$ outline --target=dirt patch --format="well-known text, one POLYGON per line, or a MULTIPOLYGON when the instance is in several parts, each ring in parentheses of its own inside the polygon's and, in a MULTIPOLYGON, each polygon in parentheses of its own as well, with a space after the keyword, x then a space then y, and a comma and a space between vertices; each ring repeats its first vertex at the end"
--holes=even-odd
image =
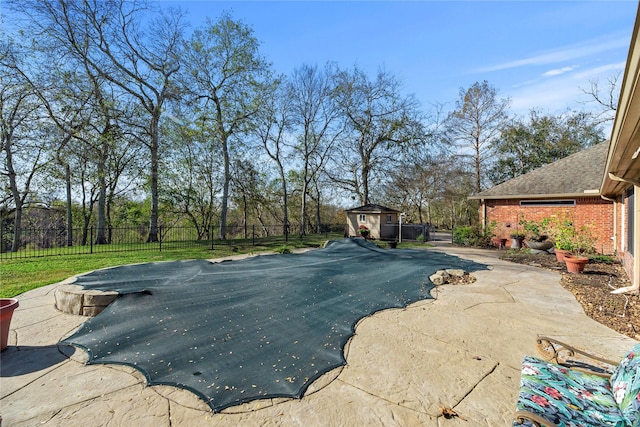
POLYGON ((607 263, 590 260, 582 274, 576 274, 568 273, 564 263, 558 263, 554 255, 540 255, 509 251, 501 258, 514 262, 538 267, 559 272, 561 276, 561 285, 573 294, 588 316, 602 324, 620 333, 640 341, 640 298, 637 293, 620 295, 610 294, 612 290, 631 285, 631 281, 622 266, 618 263, 607 263))

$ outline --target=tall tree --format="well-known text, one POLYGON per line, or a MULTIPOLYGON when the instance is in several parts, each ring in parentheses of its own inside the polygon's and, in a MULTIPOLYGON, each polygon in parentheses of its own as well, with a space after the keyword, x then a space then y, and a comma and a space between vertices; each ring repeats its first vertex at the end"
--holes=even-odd
POLYGON ((289 203, 285 163, 288 154, 286 136, 291 129, 290 118, 291 101, 286 92, 286 84, 279 84, 274 87, 274 92, 272 96, 267 97, 267 101, 260 113, 256 117, 254 123, 253 134, 260 142, 264 151, 267 155, 274 163, 277 169, 281 191, 283 233, 288 240, 289 232, 289 203))
POLYGON ((306 234, 308 214, 307 198, 311 190, 311 184, 326 164, 330 153, 334 145, 342 133, 343 127, 339 120, 340 112, 336 106, 333 99, 334 87, 333 77, 329 65, 322 69, 317 66, 304 65, 296 70, 289 82, 289 96, 291 100, 291 120, 297 140, 294 149, 301 163, 301 234, 306 234))
POLYGON ((45 37, 52 37, 64 42, 67 51, 79 58, 92 70, 94 75, 103 78, 137 100, 140 106, 147 114, 146 132, 148 136, 147 144, 150 152, 149 170, 152 205, 148 241, 158 241, 158 175, 159 125, 166 102, 177 96, 174 78, 179 69, 180 50, 182 45, 183 13, 177 10, 156 14, 143 2, 122 0, 107 1, 83 0, 59 0, 55 2, 47 0, 21 0, 11 2, 12 7, 29 17, 34 28, 39 28, 45 37))
POLYGON ((499 138, 495 144, 497 162, 490 168, 489 177, 494 185, 523 174, 605 140, 604 132, 600 125, 600 120, 589 113, 580 111, 569 111, 560 115, 545 115, 536 110, 531 110, 527 120, 515 119, 503 129, 499 138))
POLYGON ((219 213, 219 204, 216 196, 221 191, 222 173, 222 167, 220 147, 214 142, 211 129, 204 117, 193 122, 177 119, 165 125, 167 138, 161 168, 166 185, 165 198, 165 204, 178 215, 186 216, 191 224, 196 228, 199 239, 206 237, 212 239, 210 232, 219 213))
POLYGON ((486 81, 476 82, 469 89, 460 88, 459 95, 455 108, 447 117, 445 134, 448 141, 458 147, 462 155, 472 157, 475 174, 474 190, 477 194, 483 189, 484 181, 484 173, 491 158, 493 145, 500 134, 508 119, 507 112, 510 103, 509 99, 498 99, 498 90, 486 81))
POLYGON ((241 22, 235 20, 226 12, 216 23, 209 19, 204 27, 195 31, 186 46, 185 57, 184 83, 191 88, 191 95, 203 116, 210 124, 212 136, 221 149, 224 166, 220 218, 220 238, 225 240, 231 173, 232 155, 231 136, 247 131, 252 118, 260 109, 265 100, 265 94, 271 81, 270 64, 259 54, 259 44, 250 27, 241 22))
POLYGON ((355 66, 352 70, 339 71, 337 88, 335 93, 341 112, 347 120, 348 136, 345 137, 345 144, 340 145, 340 156, 331 174, 331 179, 345 190, 357 195, 361 204, 370 204, 372 191, 372 180, 386 175, 387 171, 393 169, 397 164, 399 153, 412 145, 423 142, 425 131, 421 123, 421 116, 418 103, 413 96, 406 96, 401 93, 401 84, 399 79, 383 70, 379 70, 374 80, 370 80, 366 73, 355 66))
POLYGON ((0 42, 0 162, 2 166, 0 173, 6 177, 11 199, 14 206, 14 234, 11 251, 18 251, 20 244, 20 236, 24 206, 31 196, 33 182, 50 161, 49 140, 47 136, 50 130, 41 119, 44 114, 40 107, 38 99, 31 86, 20 75, 15 73, 15 68, 20 68, 18 55, 10 44, 0 42))

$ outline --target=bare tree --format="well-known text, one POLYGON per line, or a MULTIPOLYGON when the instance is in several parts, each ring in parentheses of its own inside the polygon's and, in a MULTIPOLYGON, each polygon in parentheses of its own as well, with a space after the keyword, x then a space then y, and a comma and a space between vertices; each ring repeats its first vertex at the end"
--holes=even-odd
POLYGON ((291 100, 291 119, 297 139, 293 148, 301 161, 301 234, 305 234, 308 221, 307 207, 307 199, 311 190, 310 186, 326 163, 330 152, 343 131, 343 126, 339 120, 340 112, 334 102, 333 94, 334 90, 333 77, 328 64, 323 70, 316 66, 304 65, 295 71, 289 83, 289 90, 288 95, 291 100))
POLYGON ((288 179, 286 175, 285 164, 287 157, 287 146, 286 136, 291 127, 290 118, 291 101, 285 92, 286 88, 286 84, 278 84, 272 95, 268 97, 263 109, 255 118, 253 133, 260 142, 264 151, 274 163, 277 170, 280 183, 282 202, 282 215, 283 233, 287 240, 289 233, 289 202, 287 184, 288 179))
POLYGON ((447 118, 445 134, 448 141, 458 147, 462 156, 470 156, 473 160, 473 168, 475 172, 475 193, 481 192, 483 185, 483 176, 487 166, 487 162, 491 159, 492 148, 508 118, 507 113, 510 101, 509 99, 498 99, 498 91, 485 80, 481 83, 477 82, 467 89, 460 88, 459 98, 456 102, 455 110, 451 112, 447 118))
POLYGON ((396 165, 400 153, 412 145, 421 143, 425 135, 418 103, 414 97, 401 94, 401 83, 399 79, 383 70, 379 70, 374 81, 370 80, 366 73, 356 67, 352 70, 339 71, 338 82, 335 94, 342 114, 346 117, 348 130, 345 143, 340 146, 340 157, 337 164, 330 173, 331 179, 345 190, 356 194, 361 204, 369 204, 371 197, 371 180, 382 176, 396 165))
POLYGON ((596 117, 596 123, 600 124, 612 121, 615 119, 615 113, 617 109, 620 88, 619 81, 622 72, 618 72, 618 73, 608 76, 605 88, 601 88, 600 81, 598 80, 590 80, 590 89, 585 89, 581 88, 582 92, 588 96, 589 100, 584 102, 596 103, 601 110, 596 117))

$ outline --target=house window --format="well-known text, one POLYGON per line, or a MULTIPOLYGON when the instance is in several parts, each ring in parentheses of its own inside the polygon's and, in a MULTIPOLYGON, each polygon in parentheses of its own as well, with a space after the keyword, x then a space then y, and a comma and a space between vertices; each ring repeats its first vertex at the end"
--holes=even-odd
POLYGON ((386 221, 387 223, 391 223, 392 221, 392 216, 391 214, 387 214, 386 221))
POLYGON ((366 222, 366 214, 359 214, 359 222, 366 222))
POLYGON ((576 206, 576 200, 521 200, 519 205, 524 207, 529 206, 538 207, 542 206, 565 207, 572 207, 576 206))

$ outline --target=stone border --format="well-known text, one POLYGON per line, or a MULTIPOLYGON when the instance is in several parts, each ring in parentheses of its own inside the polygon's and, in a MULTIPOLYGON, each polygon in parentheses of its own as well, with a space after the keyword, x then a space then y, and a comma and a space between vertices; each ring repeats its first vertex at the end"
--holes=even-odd
POLYGON ((445 270, 439 270, 435 273, 428 277, 434 285, 438 286, 457 281, 454 279, 460 279, 470 274, 464 270, 460 269, 447 269, 445 270))
POLYGON ((110 291, 86 290, 77 285, 67 284, 62 284, 56 288, 54 293, 55 301, 55 307, 59 310, 65 313, 90 317, 94 317, 102 311, 117 298, 119 292, 110 291))

